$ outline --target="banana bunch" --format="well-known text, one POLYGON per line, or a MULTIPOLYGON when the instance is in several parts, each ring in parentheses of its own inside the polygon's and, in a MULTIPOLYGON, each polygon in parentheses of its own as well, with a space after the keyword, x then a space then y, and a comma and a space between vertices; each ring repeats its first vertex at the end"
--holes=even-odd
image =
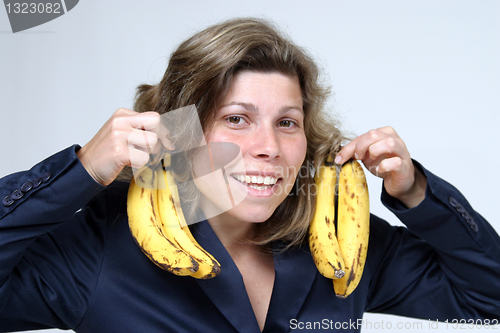
POLYGON ((140 170, 136 179, 132 179, 129 188, 127 200, 127 210, 130 230, 136 242, 144 253, 157 265, 163 269, 180 276, 190 276, 200 279, 207 279, 217 276, 221 271, 220 265, 214 257, 200 246, 192 235, 186 222, 183 214, 175 180, 170 167, 170 154, 165 154, 162 168, 161 164, 154 169, 146 167, 140 170))
POLYGON ((315 181, 317 189, 315 214, 309 229, 309 243, 312 255, 317 268, 322 275, 333 280, 334 289, 338 298, 345 298, 352 293, 359 283, 363 272, 368 248, 370 215, 369 208, 369 197, 367 185, 363 169, 356 160, 350 160, 342 166, 337 180, 337 168, 332 161, 332 157, 328 156, 325 161, 325 165, 321 166, 315 176, 315 181))

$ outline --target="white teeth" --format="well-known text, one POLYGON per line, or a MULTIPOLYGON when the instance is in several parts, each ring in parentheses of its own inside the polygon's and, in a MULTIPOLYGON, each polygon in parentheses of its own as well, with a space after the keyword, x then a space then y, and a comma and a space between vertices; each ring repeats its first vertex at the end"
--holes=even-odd
POLYGON ((234 178, 239 181, 243 183, 247 183, 248 186, 259 190, 263 190, 268 188, 276 183, 278 179, 274 177, 268 176, 265 177, 261 176, 254 176, 242 175, 234 174, 233 177, 234 178))
POLYGON ((254 184, 249 184, 251 185, 247 185, 251 188, 262 191, 263 190, 269 188, 269 186, 258 186, 254 184))

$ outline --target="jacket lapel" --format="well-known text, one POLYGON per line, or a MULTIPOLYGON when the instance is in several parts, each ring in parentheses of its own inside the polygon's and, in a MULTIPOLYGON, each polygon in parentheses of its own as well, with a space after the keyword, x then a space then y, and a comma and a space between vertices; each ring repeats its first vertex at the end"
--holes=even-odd
MULTIPOLYGON (((196 281, 219 310, 234 327, 239 332, 260 332, 258 324, 245 288, 242 276, 232 259, 206 220, 191 226, 192 233, 201 246, 213 255, 221 265, 221 273, 216 278, 196 281)), ((275 281, 265 325, 264 332, 284 332, 290 330, 290 320, 296 318, 313 284, 317 271, 307 245, 274 255, 275 271, 275 281)), ((273 250, 279 250, 283 245, 279 242, 274 242, 273 250)))
POLYGON ((240 273, 232 259, 206 220, 191 226, 193 235, 202 247, 214 256, 218 260, 221 265, 221 273, 215 278, 204 280, 197 280, 197 282, 218 309, 235 328, 239 332, 260 332, 259 327, 244 285, 243 279, 240 273))
MULTIPOLYGON (((311 289, 318 273, 307 244, 299 248, 295 248, 275 255, 275 280, 272 295, 264 329, 264 332, 286 332, 290 330, 290 320, 296 318, 311 289)), ((277 242, 273 246, 273 250, 278 250, 283 245, 277 242)))

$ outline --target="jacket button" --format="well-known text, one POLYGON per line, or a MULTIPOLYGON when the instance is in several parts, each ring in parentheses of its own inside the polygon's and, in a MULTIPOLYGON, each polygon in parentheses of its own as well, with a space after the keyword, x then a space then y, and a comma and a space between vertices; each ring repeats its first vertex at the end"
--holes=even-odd
POLYGON ((461 206, 455 198, 451 197, 450 196, 449 201, 452 207, 456 208, 460 206, 461 206))
POLYGON ((47 182, 50 178, 51 177, 51 173, 49 172, 44 172, 46 173, 42 174, 42 181, 43 183, 47 182))
POLYGON ((478 227, 474 220, 472 216, 470 216, 467 212, 466 214, 462 214, 466 221, 474 232, 476 232, 478 231, 478 227))
POLYGON ((34 189, 38 188, 41 184, 42 183, 42 179, 41 177, 37 177, 32 180, 32 188, 34 189))
POLYGON ((29 181, 25 182, 21 187, 21 191, 24 193, 28 192, 29 191, 33 188, 33 184, 29 181))
POLYGON ((14 200, 18 200, 22 198, 24 194, 23 193, 20 189, 15 190, 11 195, 11 198, 14 200))
POLYGON ((9 207, 10 206, 14 203, 14 199, 12 199, 10 195, 7 195, 7 196, 3 198, 2 203, 5 207, 9 207))
POLYGON ((468 213, 466 210, 457 200, 452 197, 450 197, 449 201, 452 206, 460 213, 463 215, 465 219, 465 213, 468 217, 468 213))

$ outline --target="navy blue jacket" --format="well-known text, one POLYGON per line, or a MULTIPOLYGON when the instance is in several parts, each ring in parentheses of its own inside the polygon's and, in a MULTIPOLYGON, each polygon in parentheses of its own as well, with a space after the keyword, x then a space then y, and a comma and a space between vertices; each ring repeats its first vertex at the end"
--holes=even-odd
MULTIPOLYGON (((260 332, 241 277, 234 263, 206 221, 193 225, 192 231, 199 243, 219 260, 223 269, 219 277, 207 280, 176 276, 160 269, 149 260, 135 243, 128 228, 126 210, 127 182, 116 182, 105 188, 97 184, 87 173, 76 156, 74 145, 36 165, 31 170, 10 175, 0 180, 0 193, 3 203, 0 207, 0 332, 54 327, 92 333, 105 332, 260 332)), ((354 293, 344 300, 335 297, 331 280, 322 277, 316 269, 307 245, 275 255, 275 281, 264 332, 284 332, 316 327, 318 331, 335 327, 357 332, 362 326, 355 325, 365 312, 387 313, 433 320, 474 319, 488 319, 497 324, 500 317, 500 239, 494 230, 469 204, 457 189, 419 166, 428 179, 426 198, 418 207, 407 209, 383 191, 381 200, 408 227, 395 227, 372 215, 370 241, 367 260, 362 280, 354 293)), ((272 246, 277 249, 283 244, 275 242, 272 246)))

